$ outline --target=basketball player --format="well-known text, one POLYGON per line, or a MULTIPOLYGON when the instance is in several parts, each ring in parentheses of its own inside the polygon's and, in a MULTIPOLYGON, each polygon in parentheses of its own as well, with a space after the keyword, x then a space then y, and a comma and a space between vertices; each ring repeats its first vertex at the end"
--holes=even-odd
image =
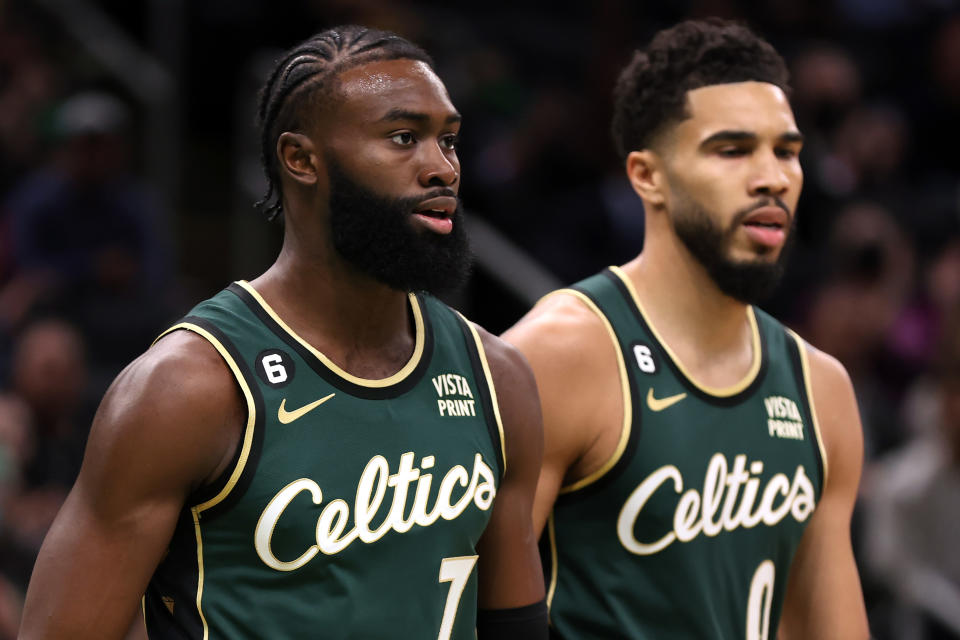
POLYGON ((773 288, 780 274, 803 180, 798 155, 803 143, 787 99, 787 71, 774 48, 742 26, 718 21, 686 22, 656 35, 623 72, 616 87, 613 131, 629 177, 646 210, 646 245, 638 258, 547 296, 506 335, 530 360, 542 398, 545 438, 544 461, 534 507, 534 530, 541 531, 552 631, 560 638, 764 639, 778 637, 852 640, 867 637, 864 607, 848 529, 861 467, 862 437, 852 386, 842 366, 752 305, 773 288))
POLYGON ((394 34, 349 25, 324 31, 286 53, 262 90, 259 114, 268 191, 264 206, 272 216, 283 215, 284 243, 277 261, 256 280, 236 282, 195 308, 122 373, 109 390, 95 420, 80 477, 46 539, 27 594, 22 638, 121 638, 142 599, 150 638, 475 638, 546 637, 546 612, 541 568, 530 516, 542 448, 539 405, 532 375, 519 352, 470 323, 423 291, 441 291, 463 280, 467 257, 459 205, 460 167, 456 150, 460 118, 425 52, 394 34))

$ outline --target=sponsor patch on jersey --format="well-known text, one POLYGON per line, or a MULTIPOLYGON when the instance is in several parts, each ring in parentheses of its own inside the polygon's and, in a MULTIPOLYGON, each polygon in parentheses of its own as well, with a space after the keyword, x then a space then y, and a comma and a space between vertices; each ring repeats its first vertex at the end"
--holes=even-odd
POLYGON ((763 399, 768 416, 768 432, 770 437, 800 440, 804 439, 803 421, 797 404, 791 399, 781 396, 769 396, 763 399))
POLYGON ((461 375, 452 373, 446 373, 433 377, 432 382, 438 395, 438 411, 440 416, 457 417, 476 416, 476 409, 474 397, 468 379, 461 375))

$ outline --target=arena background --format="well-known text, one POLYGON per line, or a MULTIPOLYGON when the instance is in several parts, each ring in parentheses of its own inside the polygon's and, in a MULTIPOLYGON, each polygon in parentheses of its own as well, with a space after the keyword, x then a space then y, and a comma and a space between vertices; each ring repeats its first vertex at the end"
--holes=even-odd
POLYGON ((793 106, 807 141, 802 157, 806 177, 793 258, 780 292, 765 307, 846 365, 854 381, 864 423, 867 459, 853 534, 873 631, 876 639, 960 638, 960 322, 960 11, 956 0, 730 0, 554 2, 432 2, 212 0, 6 0, 0 11, 0 638, 14 638, 22 595, 42 536, 77 472, 91 415, 110 380, 167 324, 233 279, 255 277, 268 265, 279 245, 280 226, 262 221, 252 206, 264 190, 252 117, 256 91, 279 51, 329 25, 356 22, 397 31, 428 49, 462 116, 463 191, 479 265, 469 286, 450 302, 495 333, 507 328, 541 293, 637 255, 643 243, 643 209, 625 180, 609 135, 611 87, 632 50, 658 29, 688 17, 719 16, 744 20, 770 40, 787 59, 793 74, 793 106), (72 190, 64 175, 85 186, 72 190))

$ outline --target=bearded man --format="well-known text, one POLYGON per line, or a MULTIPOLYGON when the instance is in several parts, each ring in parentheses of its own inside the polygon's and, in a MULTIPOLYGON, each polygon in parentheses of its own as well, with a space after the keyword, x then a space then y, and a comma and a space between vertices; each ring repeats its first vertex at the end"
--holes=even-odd
POLYGON ((613 132, 633 188, 644 203, 646 244, 636 259, 549 295, 504 336, 528 356, 541 394, 544 426, 544 460, 534 505, 534 527, 542 536, 552 637, 762 640, 773 638, 866 639, 866 617, 848 530, 862 463, 862 434, 852 386, 843 367, 754 306, 777 284, 791 234, 803 178, 798 156, 803 142, 787 98, 787 70, 774 48, 741 25, 715 20, 685 22, 657 34, 623 71, 616 88, 613 132))
POLYGON ((256 280, 236 282, 196 307, 119 376, 105 396, 94 423, 80 476, 43 545, 27 595, 21 638, 121 638, 143 599, 143 617, 151 638, 546 638, 544 586, 530 515, 542 448, 541 418, 533 376, 517 350, 478 328, 429 294, 455 287, 466 276, 469 257, 460 215, 457 140, 461 119, 425 52, 397 35, 354 25, 326 30, 285 53, 262 90, 259 113, 262 153, 269 186, 262 208, 284 221, 284 246, 274 264, 256 280))

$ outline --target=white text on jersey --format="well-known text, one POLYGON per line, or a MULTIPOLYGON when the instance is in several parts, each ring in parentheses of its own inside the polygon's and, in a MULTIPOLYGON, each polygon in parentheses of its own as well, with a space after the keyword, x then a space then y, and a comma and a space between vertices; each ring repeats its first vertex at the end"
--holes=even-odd
POLYGON ((770 396, 763 399, 768 415, 768 431, 770 436, 774 437, 803 440, 803 427, 801 415, 797 404, 791 399, 780 396, 770 396))
POLYGON ((457 374, 449 373, 433 377, 432 382, 438 394, 438 411, 441 416, 456 416, 460 417, 476 415, 475 401, 469 383, 465 377, 457 374), (451 399, 445 396, 458 395, 463 397, 451 399))
POLYGON ((676 541, 689 542, 701 534, 712 537, 724 531, 732 531, 740 527, 751 528, 761 523, 773 527, 789 514, 799 522, 805 521, 815 508, 814 488, 801 465, 797 466, 792 482, 784 473, 778 473, 770 477, 761 494, 759 474, 763 473, 763 462, 752 461, 747 472, 747 456, 743 454, 735 456, 732 470, 728 470, 726 456, 716 452, 710 460, 706 471, 702 493, 692 487, 683 493, 683 477, 675 465, 666 465, 651 473, 631 494, 622 508, 617 521, 617 534, 622 545, 630 552, 639 555, 650 555, 658 553, 676 541), (673 529, 655 541, 638 541, 634 533, 636 523, 649 499, 667 480, 672 480, 674 491, 681 496, 674 511, 673 529))
MULTIPOLYGON (((433 476, 414 466, 415 453, 402 453, 396 473, 391 474, 387 460, 381 455, 374 456, 366 465, 360 477, 353 507, 353 529, 344 531, 350 519, 350 507, 346 501, 338 498, 328 502, 321 512, 316 527, 316 542, 294 560, 284 561, 275 556, 271 543, 274 529, 283 513, 300 492, 308 491, 315 505, 323 503, 323 492, 316 482, 308 478, 301 478, 287 485, 274 496, 262 513, 255 530, 255 548, 260 558, 267 566, 280 571, 292 571, 305 565, 319 552, 329 555, 338 553, 358 539, 367 544, 377 541, 389 531, 405 533, 415 525, 428 527, 439 519, 454 520, 473 502, 481 510, 489 510, 496 493, 494 474, 479 452, 475 454, 472 474, 463 465, 455 465, 443 475, 435 503, 427 508, 433 476), (393 488, 392 501, 384 521, 372 530, 371 525, 383 504, 387 487, 393 488), (455 485, 467 488, 461 496, 454 498, 455 485), (404 518, 411 491, 413 496, 409 517, 404 518)), ((435 465, 435 456, 429 455, 422 458, 421 467, 425 470, 435 465)))

